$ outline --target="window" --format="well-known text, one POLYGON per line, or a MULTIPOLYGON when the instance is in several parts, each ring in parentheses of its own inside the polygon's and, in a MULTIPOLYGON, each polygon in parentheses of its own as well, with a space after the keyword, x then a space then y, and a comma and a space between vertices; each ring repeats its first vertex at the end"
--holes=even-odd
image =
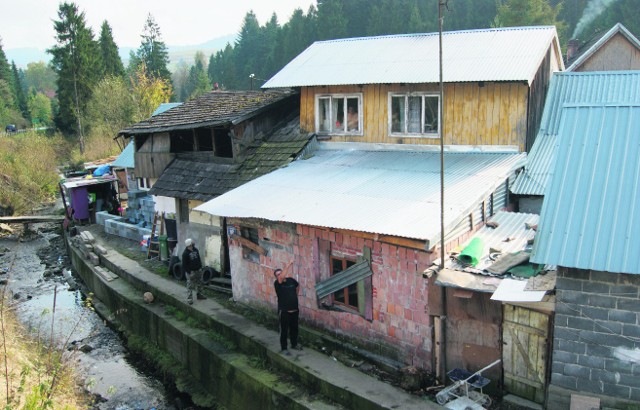
POLYGON ((389 96, 389 113, 390 135, 417 136, 421 136, 438 137, 439 131, 439 96, 437 95, 422 93, 415 93, 401 94, 391 93, 389 96))
MULTIPOLYGON (((334 303, 346 306, 357 310, 359 309, 358 296, 358 286, 356 282, 346 287, 333 293, 334 299, 334 303)), ((332 276, 347 269, 355 264, 357 262, 331 256, 331 274, 332 276)))
POLYGON ((345 134, 362 135, 362 94, 334 94, 332 95, 321 95, 317 96, 316 105, 316 131, 321 134, 345 134))

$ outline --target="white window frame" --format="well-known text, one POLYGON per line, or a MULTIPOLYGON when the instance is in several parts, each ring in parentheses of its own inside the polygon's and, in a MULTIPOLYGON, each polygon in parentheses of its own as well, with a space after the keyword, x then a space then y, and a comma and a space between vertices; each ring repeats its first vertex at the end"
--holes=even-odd
POLYGON ((363 120, 363 93, 334 93, 332 94, 316 94, 315 99, 315 129, 317 134, 322 135, 351 135, 362 136, 364 127, 363 120), (358 121, 359 127, 358 131, 348 131, 346 128, 346 119, 347 99, 357 98, 358 102, 358 121), (331 120, 334 116, 332 111, 334 106, 333 101, 337 99, 344 99, 343 126, 343 130, 338 130, 335 123, 331 120), (320 105, 320 100, 329 98, 329 106, 330 110, 329 117, 330 130, 321 130, 320 105))
POLYGON ((389 136, 400 137, 427 138, 440 138, 440 131, 441 127, 440 120, 440 97, 438 93, 428 92, 388 92, 388 132, 389 136), (408 120, 408 101, 409 97, 421 97, 421 107, 420 132, 408 132, 409 121, 408 120), (405 97, 404 122, 404 130, 401 132, 396 132, 392 131, 392 114, 392 102, 394 97, 405 97), (435 131, 425 131, 425 102, 426 98, 436 98, 437 104, 437 118, 438 126, 435 131))

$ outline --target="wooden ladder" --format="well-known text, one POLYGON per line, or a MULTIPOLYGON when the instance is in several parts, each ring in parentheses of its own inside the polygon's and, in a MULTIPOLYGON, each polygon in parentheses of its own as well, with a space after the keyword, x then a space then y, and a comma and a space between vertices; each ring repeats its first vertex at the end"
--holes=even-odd
POLYGON ((160 228, 159 235, 164 235, 164 213, 160 214, 157 212, 155 212, 152 226, 151 235, 149 239, 147 254, 147 258, 151 259, 153 253, 159 257, 160 252, 159 241, 154 239, 155 237, 156 229, 159 222, 160 228), (154 245, 156 245, 154 250, 154 245))

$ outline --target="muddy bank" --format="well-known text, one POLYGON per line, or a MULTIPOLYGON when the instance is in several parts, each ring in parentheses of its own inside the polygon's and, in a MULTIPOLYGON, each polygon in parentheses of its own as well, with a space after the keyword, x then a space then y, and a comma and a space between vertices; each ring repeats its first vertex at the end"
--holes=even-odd
POLYGON ((19 320, 35 335, 48 343, 51 339, 59 347, 66 349, 70 357, 70 364, 76 368, 84 389, 93 401, 92 409, 164 409, 168 410, 189 408, 188 399, 176 396, 171 387, 165 387, 160 379, 153 376, 151 369, 146 369, 142 360, 128 353, 122 339, 90 307, 90 299, 80 283, 74 278, 59 227, 55 224, 34 224, 29 232, 24 233, 21 226, 14 226, 15 234, 0 237, 0 281, 5 284, 10 306, 16 310, 19 320), (50 334, 53 328, 53 340, 50 334))

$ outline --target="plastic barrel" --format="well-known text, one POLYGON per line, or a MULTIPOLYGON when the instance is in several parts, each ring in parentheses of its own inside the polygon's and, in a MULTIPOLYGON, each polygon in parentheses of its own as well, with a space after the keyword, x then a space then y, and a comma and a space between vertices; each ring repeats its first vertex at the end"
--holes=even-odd
POLYGON ((160 253, 160 260, 164 261, 169 259, 168 258, 169 254, 168 249, 168 245, 167 236, 165 235, 162 235, 158 236, 159 249, 160 253))

